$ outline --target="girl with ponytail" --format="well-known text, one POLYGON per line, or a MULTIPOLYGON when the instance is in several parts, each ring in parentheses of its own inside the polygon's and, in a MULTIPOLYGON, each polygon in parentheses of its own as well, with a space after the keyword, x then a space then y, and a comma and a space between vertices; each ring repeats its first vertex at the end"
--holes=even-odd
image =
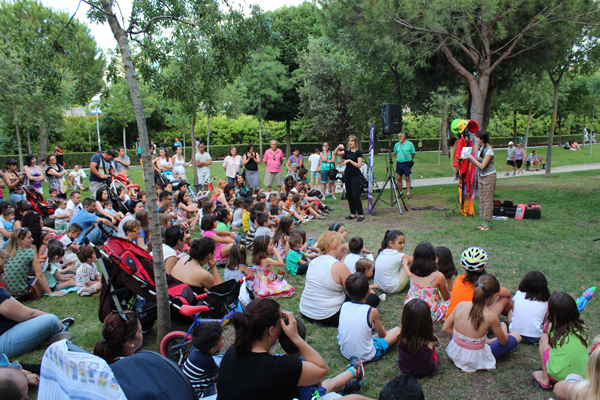
POLYGON ((109 364, 127 356, 133 355, 135 351, 141 347, 143 340, 141 324, 134 311, 123 311, 121 312, 113 312, 105 318, 102 330, 103 339, 96 344, 94 348, 94 355, 101 357, 109 364))
POLYGON ((522 339, 518 333, 508 333, 507 325, 503 322, 501 323, 497 315, 488 309, 495 301, 501 289, 497 279, 492 275, 483 273, 475 283, 472 301, 466 301, 459 303, 445 321, 442 331, 453 335, 452 339, 445 351, 457 367, 466 372, 474 372, 478 370, 493 370, 496 366, 496 359, 514 349, 522 339), (487 333, 490 328, 496 334, 496 339, 487 339, 487 333))
POLYGON ((374 283, 378 285, 380 289, 386 293, 397 293, 403 290, 407 284, 411 275, 409 266, 413 261, 413 257, 403 253, 406 239, 405 235, 399 230, 386 230, 382 243, 375 262, 375 266, 374 283))
POLYGON ((308 386, 320 381, 328 374, 328 366, 319 354, 299 336, 295 318, 291 312, 283 311, 274 299, 255 299, 248 305, 243 313, 236 313, 233 317, 233 325, 235 329, 235 342, 226 352, 221 362, 217 384, 217 390, 220 400, 255 399, 290 400, 294 398, 297 386, 308 386), (275 344, 282 330, 298 348, 303 356, 304 360, 291 356, 272 356, 269 351, 275 344))

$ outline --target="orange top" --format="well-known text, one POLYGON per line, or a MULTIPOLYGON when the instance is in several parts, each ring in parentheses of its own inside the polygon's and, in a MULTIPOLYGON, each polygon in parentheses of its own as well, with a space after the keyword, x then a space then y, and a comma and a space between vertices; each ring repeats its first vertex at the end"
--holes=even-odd
POLYGON ((452 312, 458 303, 465 301, 472 301, 473 297, 474 290, 474 286, 472 283, 463 281, 463 277, 466 277, 466 274, 462 274, 464 275, 457 276, 454 281, 453 286, 451 293, 451 297, 447 312, 445 318, 447 318, 452 312))
POLYGON ((450 301, 446 315, 446 319, 450 315, 458 303, 465 301, 472 301, 474 289, 472 283, 463 281, 463 277, 467 275, 465 274, 456 277, 454 281, 451 293, 451 297, 450 301))

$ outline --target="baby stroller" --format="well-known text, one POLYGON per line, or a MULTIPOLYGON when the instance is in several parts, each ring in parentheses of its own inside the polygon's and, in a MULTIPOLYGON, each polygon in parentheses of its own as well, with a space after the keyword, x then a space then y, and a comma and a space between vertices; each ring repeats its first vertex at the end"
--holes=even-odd
MULTIPOLYGON (((110 237, 104 245, 104 251, 99 250, 103 261, 101 266, 103 274, 103 284, 100 298, 99 315, 100 322, 113 310, 121 311, 124 309, 135 310, 145 332, 153 326, 156 319, 156 287, 152 257, 145 251, 130 241, 119 237, 110 237)), ((193 306, 198 303, 197 296, 188 285, 169 277, 167 283, 169 287, 170 304, 178 313, 183 305, 193 306)))
POLYGON ((191 333, 194 327, 204 322, 213 321, 219 322, 222 326, 226 325, 237 311, 242 311, 243 306, 240 300, 240 291, 243 295, 248 294, 248 301, 252 298, 252 292, 246 288, 246 281, 254 279, 251 274, 238 281, 234 280, 230 280, 212 287, 209 292, 198 296, 199 304, 203 304, 204 308, 200 307, 200 313, 198 313, 197 307, 191 307, 185 306, 181 307, 180 311, 183 315, 192 317, 193 322, 187 332, 179 331, 174 331, 166 335, 162 340, 160 346, 160 351, 162 355, 181 366, 189 356, 193 350, 193 346, 191 340, 191 333))
POLYGON ((48 205, 41 194, 33 187, 28 185, 22 186, 27 200, 33 208, 33 210, 42 216, 43 224, 47 227, 54 228, 54 220, 53 216, 56 205, 48 205))
POLYGON ((170 182, 170 180, 166 178, 164 174, 162 174, 155 170, 154 172, 154 176, 155 184, 159 185, 160 187, 164 187, 166 184, 170 182))

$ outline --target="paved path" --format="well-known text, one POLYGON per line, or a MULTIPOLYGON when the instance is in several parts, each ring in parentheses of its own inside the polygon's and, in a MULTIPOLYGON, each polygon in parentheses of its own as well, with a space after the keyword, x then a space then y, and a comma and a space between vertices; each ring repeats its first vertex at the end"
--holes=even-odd
MULTIPOLYGON (((413 174, 412 187, 432 186, 439 185, 457 185, 453 177, 431 178, 423 179, 414 177, 413 174)), ((552 174, 558 173, 579 171, 592 170, 600 170, 600 163, 589 164, 572 165, 553 167, 552 170, 552 174)), ((544 169, 539 171, 525 171, 523 176, 533 176, 546 174, 544 169)), ((520 177, 510 175, 505 177, 505 172, 497 172, 497 179, 519 179, 520 177)))

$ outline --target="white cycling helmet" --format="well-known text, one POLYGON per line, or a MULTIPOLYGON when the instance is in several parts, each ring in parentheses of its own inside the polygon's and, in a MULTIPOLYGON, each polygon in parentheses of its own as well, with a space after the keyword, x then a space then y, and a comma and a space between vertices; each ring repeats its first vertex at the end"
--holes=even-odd
POLYGON ((463 251, 460 262, 462 267, 467 271, 476 272, 482 271, 486 266, 488 261, 488 257, 486 252, 482 249, 478 247, 470 247, 463 251))

